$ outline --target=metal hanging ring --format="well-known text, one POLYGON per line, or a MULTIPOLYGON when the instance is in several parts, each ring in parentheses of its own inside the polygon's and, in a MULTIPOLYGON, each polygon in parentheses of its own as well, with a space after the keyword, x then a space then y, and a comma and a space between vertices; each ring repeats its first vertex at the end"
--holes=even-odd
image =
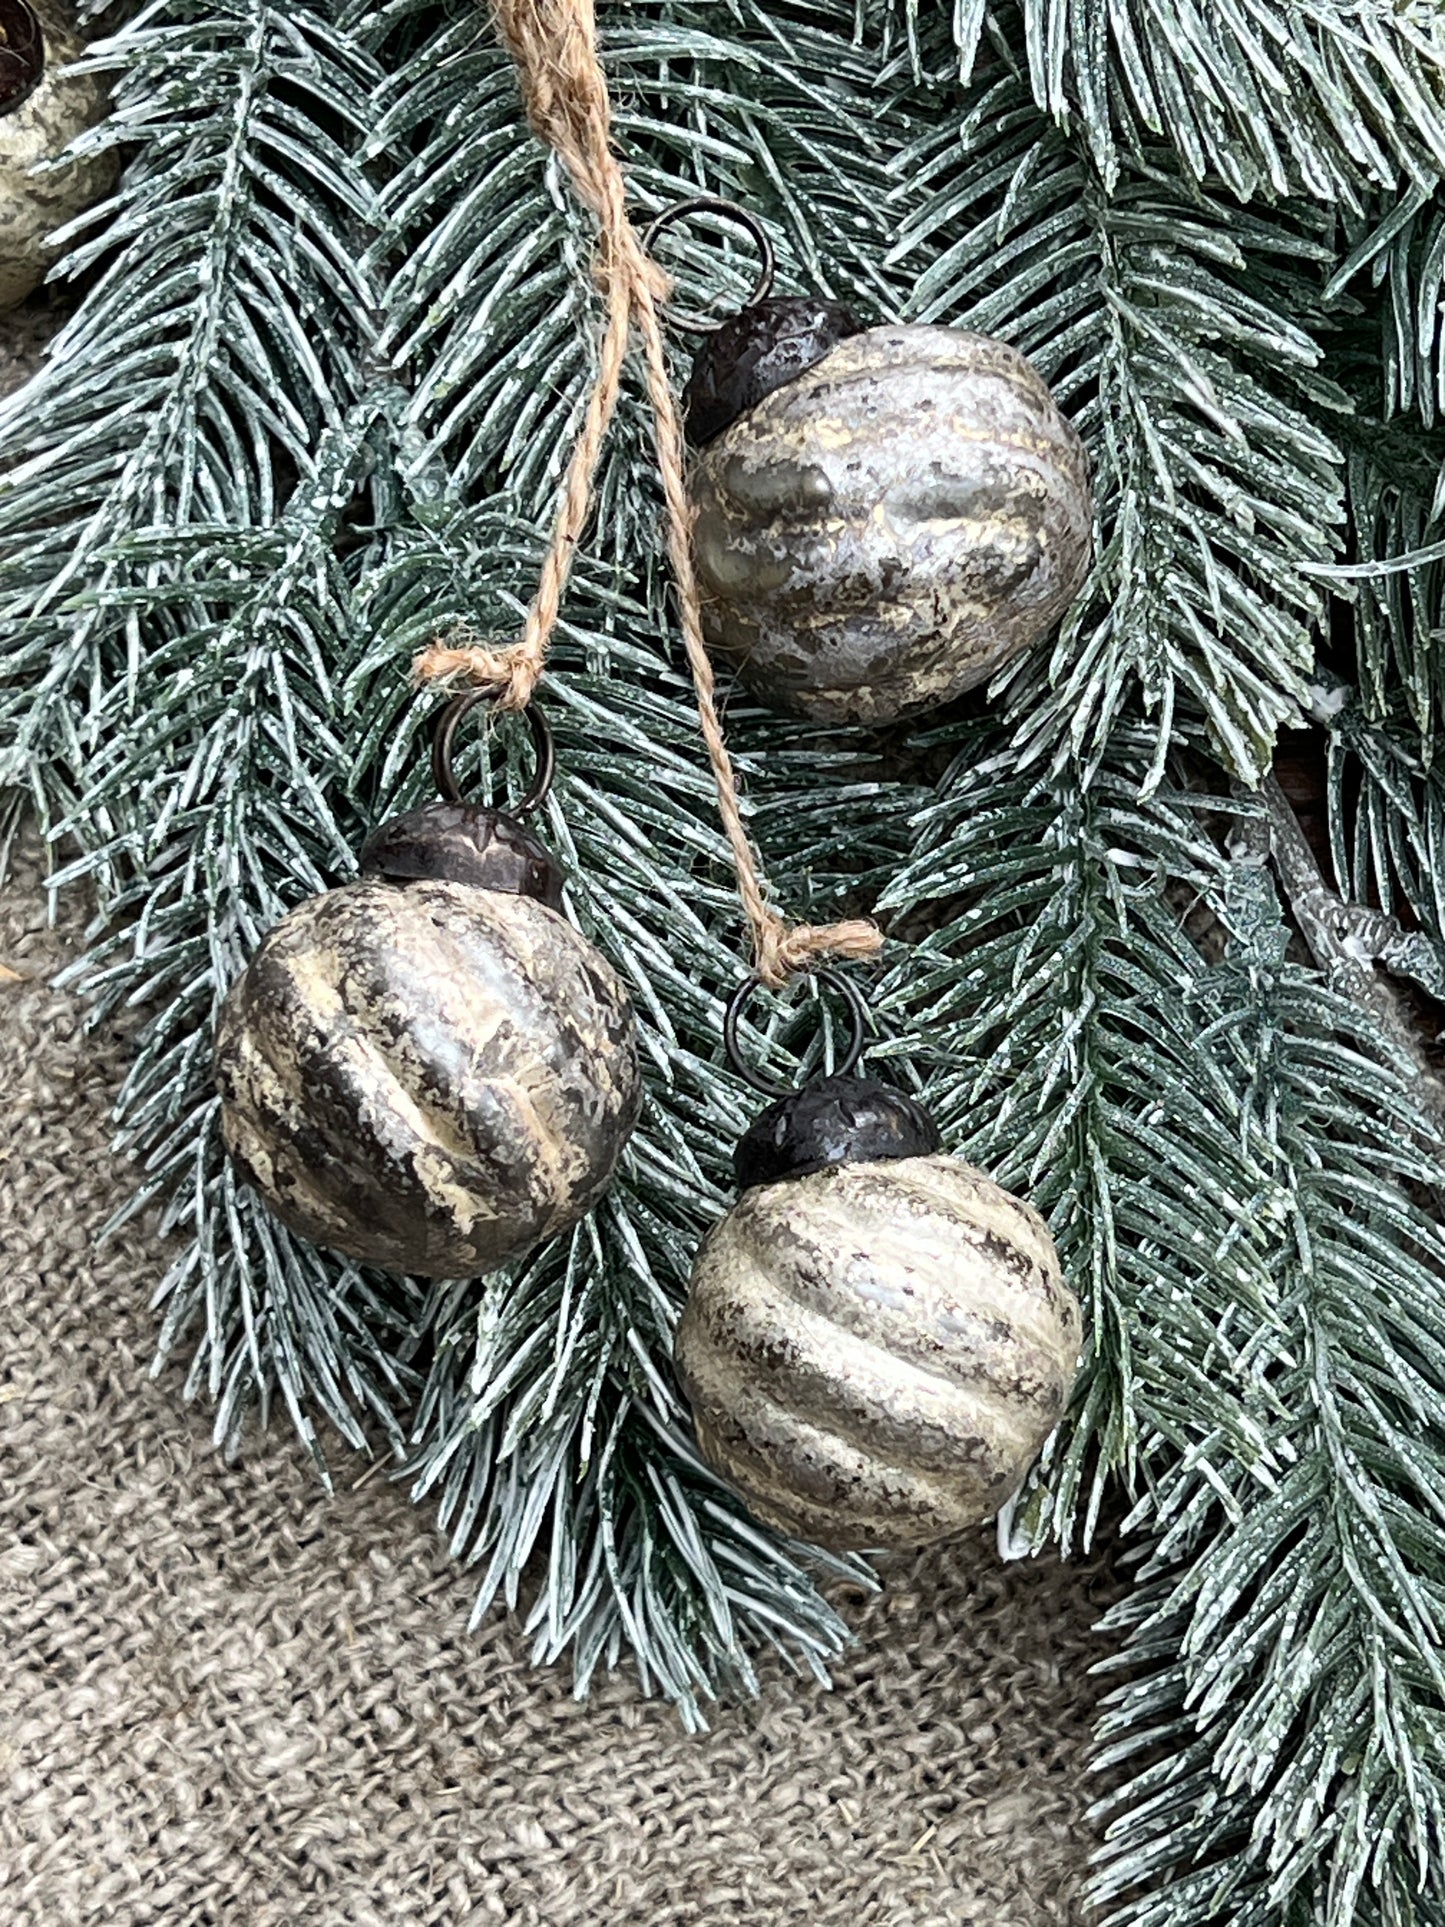
MULTIPOLYGON (((446 801, 463 805, 470 800, 459 784, 453 766, 453 748, 456 731, 463 719, 480 704, 495 701, 499 691, 489 685, 467 690, 452 700, 438 716, 432 743, 432 768, 436 788, 446 801)), ((535 767, 532 782, 521 799, 507 813, 521 819, 534 813, 549 795, 555 771, 555 747, 551 729, 539 705, 530 702, 523 712, 529 728, 535 754, 535 767)))
MULTIPOLYGON (((755 975, 743 980, 731 994, 725 1010, 723 1035, 726 1054, 730 1065, 751 1088, 771 1098, 791 1096, 798 1087, 766 1078, 743 1060, 739 1042, 739 1027, 743 1012, 753 993, 761 987, 761 980, 755 975)), ((818 983, 835 991, 847 1004, 851 1020, 851 1036, 843 1059, 828 1075, 847 1076, 855 1069, 863 1054, 866 1040, 867 1009, 861 992, 851 980, 832 970, 821 968, 810 973, 818 983)))
MULTIPOLYGON (((676 203, 654 218, 642 234, 642 248, 651 255, 656 241, 667 228, 695 214, 711 212, 744 228, 757 247, 761 258, 757 278, 744 306, 751 306, 767 298, 774 284, 776 262, 772 243, 760 220, 748 210, 725 198, 703 194, 676 203)), ((669 305, 665 311, 668 322, 682 332, 704 334, 718 331, 731 317, 715 317, 674 309, 669 305)))

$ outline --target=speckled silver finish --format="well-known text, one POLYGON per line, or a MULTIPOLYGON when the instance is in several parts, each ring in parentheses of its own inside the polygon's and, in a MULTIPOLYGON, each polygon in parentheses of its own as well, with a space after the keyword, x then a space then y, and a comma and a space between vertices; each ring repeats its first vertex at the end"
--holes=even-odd
POLYGON ((560 1232, 581 1217, 604 1191, 638 1113, 640 1086, 632 1008, 621 982, 601 954, 561 916, 538 900, 444 881, 395 882, 374 877, 307 900, 270 932, 224 1004, 214 1056, 225 1144, 240 1169, 285 1224, 312 1241, 388 1269, 449 1278, 484 1271, 560 1232))
POLYGON ((961 329, 898 325, 872 329, 843 341, 806 372, 765 397, 700 453, 690 477, 705 629, 710 645, 734 661, 755 693, 779 706, 825 720, 878 723, 946 702, 981 683, 1047 632, 1065 610, 1087 573, 1092 537, 1092 498, 1082 444, 1028 360, 1004 343, 961 329))
POLYGON ((1014 1492, 1062 1413, 1078 1360, 1081 1324, 1078 1302, 1063 1283, 1053 1242, 1039 1214, 964 1162, 936 1155, 877 1163, 852 1163, 748 1189, 709 1235, 699 1253, 675 1347, 703 1454, 764 1519, 787 1533, 835 1549, 907 1547, 947 1538, 993 1515, 1014 1492))
POLYGON ((33 172, 39 162, 56 157, 77 135, 103 118, 109 101, 104 78, 63 71, 84 54, 85 47, 54 0, 30 0, 45 37, 45 67, 39 85, 10 112, 0 112, 0 310, 18 305, 38 286, 54 256, 45 239, 110 190, 119 164, 112 154, 68 163, 59 169, 33 172))

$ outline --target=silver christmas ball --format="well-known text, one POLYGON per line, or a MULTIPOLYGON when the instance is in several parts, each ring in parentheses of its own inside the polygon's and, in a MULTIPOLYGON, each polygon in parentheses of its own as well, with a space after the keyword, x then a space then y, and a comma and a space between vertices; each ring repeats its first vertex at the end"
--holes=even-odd
POLYGON ((1016 1490, 1063 1411, 1080 1352, 1079 1304, 1063 1282, 1054 1245, 1039 1214, 968 1165, 941 1154, 799 1167, 789 1147, 790 1174, 746 1189, 701 1247, 676 1339, 676 1358, 703 1454, 763 1519, 785 1532, 831 1549, 909 1547, 950 1537, 994 1515, 1016 1490))
POLYGON ((890 325, 853 334, 749 407, 701 449, 689 480, 696 511, 696 557, 707 639, 765 701, 823 720, 877 724, 943 703, 978 685, 1048 632, 1080 588, 1089 564, 1094 510, 1082 443, 1031 364, 1011 346, 965 329, 890 325))
MULTIPOLYGON (((533 895, 428 877, 405 882, 377 875, 307 900, 270 932, 224 1003, 214 1052, 223 1138, 235 1164, 282 1221, 309 1240, 386 1269, 453 1278, 488 1270, 568 1228, 602 1195, 636 1119, 641 1092, 633 1011, 622 983, 603 956, 545 900, 556 880, 548 865, 533 895)), ((546 854, 513 831, 512 846, 487 848, 486 862, 541 869, 546 854)))

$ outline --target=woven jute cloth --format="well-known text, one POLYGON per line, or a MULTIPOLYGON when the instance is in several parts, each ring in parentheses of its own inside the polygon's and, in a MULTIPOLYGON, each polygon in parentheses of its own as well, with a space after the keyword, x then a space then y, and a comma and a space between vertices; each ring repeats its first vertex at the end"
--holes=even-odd
POLYGON ((204 1413, 181 1404, 179 1370, 148 1377, 156 1317, 147 1305, 165 1257, 142 1225, 98 1241, 128 1182, 109 1152, 110 1110, 127 1055, 124 1035, 83 1033, 81 1006, 49 982, 76 942, 73 918, 50 930, 32 841, 0 904, 0 1030, 0 1636, 0 1918, 10 1927, 106 1922, 131 1927, 459 1927, 468 1923, 802 1924, 806 1927, 1027 1927, 1075 1921, 1088 1841, 1086 1751, 1101 1647, 1089 1631, 1113 1586, 1104 1562, 999 1564, 987 1535, 895 1563, 886 1595, 851 1605, 859 1636, 828 1693, 766 1662, 759 1702, 720 1706, 700 1739, 620 1672, 578 1704, 562 1669, 532 1670, 517 1625, 499 1616, 468 1635, 469 1581, 446 1557, 432 1523, 388 1478, 342 1464, 335 1497, 323 1491, 301 1452, 279 1427, 228 1466, 210 1449, 204 1413))

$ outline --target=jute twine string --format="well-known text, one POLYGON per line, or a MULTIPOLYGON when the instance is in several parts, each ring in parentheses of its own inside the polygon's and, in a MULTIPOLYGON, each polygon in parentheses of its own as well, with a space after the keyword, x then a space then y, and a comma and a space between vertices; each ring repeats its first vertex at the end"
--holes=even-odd
POLYGON ((686 494, 684 436, 668 377, 660 309, 671 287, 667 276, 646 254, 627 214, 624 176, 611 145, 610 98, 598 54, 593 0, 492 0, 494 17, 517 67, 531 126, 559 154, 600 227, 595 272, 606 301, 606 326, 583 428, 570 460, 557 521, 521 638, 507 650, 437 645, 421 653, 414 664, 418 679, 461 678, 495 687, 501 707, 524 708, 540 678, 572 560, 590 511, 596 465, 618 396, 632 323, 640 334, 666 511, 668 548, 701 726, 761 982, 775 990, 825 956, 861 958, 878 952, 882 933, 868 920, 851 920, 824 925, 791 925, 771 907, 759 864, 743 824, 735 774, 716 707, 714 674, 704 642, 691 543, 692 511, 686 494))

